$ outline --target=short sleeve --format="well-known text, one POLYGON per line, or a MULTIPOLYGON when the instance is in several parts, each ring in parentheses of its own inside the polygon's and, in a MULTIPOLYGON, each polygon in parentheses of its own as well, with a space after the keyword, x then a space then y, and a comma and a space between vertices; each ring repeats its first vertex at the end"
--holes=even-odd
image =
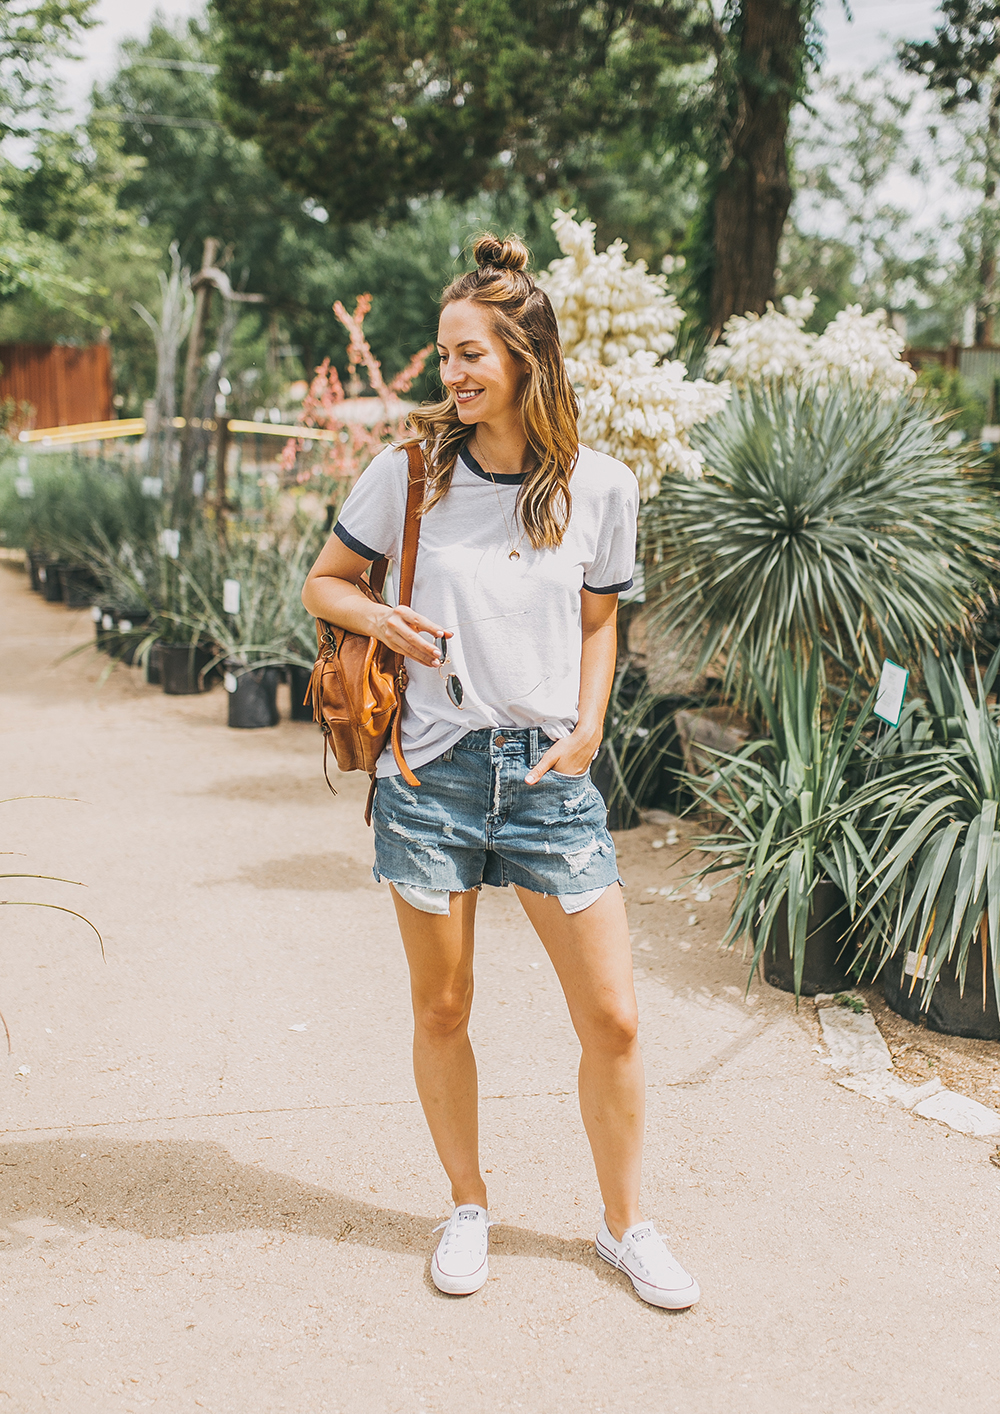
POLYGON ((632 586, 636 552, 638 505, 639 501, 638 485, 633 475, 624 468, 620 469, 625 475, 617 475, 600 498, 600 513, 592 561, 584 566, 584 588, 592 593, 611 594, 623 592, 632 586))
POLYGON ((369 561, 385 556, 398 561, 405 518, 408 460, 405 452, 395 447, 387 447, 375 457, 353 486, 332 532, 350 549, 369 561))

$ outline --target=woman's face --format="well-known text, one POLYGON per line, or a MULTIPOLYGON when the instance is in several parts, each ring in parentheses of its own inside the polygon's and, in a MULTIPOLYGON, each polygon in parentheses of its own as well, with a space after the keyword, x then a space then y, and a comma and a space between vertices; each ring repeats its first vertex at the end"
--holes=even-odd
POLYGON ((491 423, 504 420, 519 409, 524 369, 493 331, 487 309, 469 300, 459 300, 446 305, 440 316, 438 335, 441 383, 454 395, 461 421, 470 426, 480 422, 491 423))

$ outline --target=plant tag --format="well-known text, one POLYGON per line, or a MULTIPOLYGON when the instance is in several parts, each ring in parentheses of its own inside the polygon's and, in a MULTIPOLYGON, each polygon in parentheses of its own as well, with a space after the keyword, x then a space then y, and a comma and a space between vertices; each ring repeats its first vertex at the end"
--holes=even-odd
POLYGON ((97 605, 93 605, 91 611, 91 615, 92 621, 96 624, 101 624, 102 620, 102 609, 97 605))
POLYGON ((141 477, 141 491, 143 496, 153 499, 159 499, 162 494, 163 481, 161 477, 147 476, 141 477))
POLYGON ((109 631, 113 629, 114 625, 114 620, 111 614, 106 613, 102 615, 101 621, 102 629, 105 631, 109 631))
POLYGON ((161 550, 164 554, 175 560, 179 557, 180 539, 180 532, 175 529, 165 529, 160 531, 158 539, 161 550))
POLYGON ((224 675, 224 686, 226 691, 231 694, 236 692, 238 684, 237 678, 234 673, 227 671, 224 675))
POLYGON ((205 487, 205 476, 203 472, 197 472, 193 474, 192 483, 192 488, 194 496, 199 497, 203 495, 205 487))
MULTIPOLYGON (((916 968, 916 961, 917 955, 916 951, 911 951, 907 954, 904 966, 904 975, 913 977, 916 968)), ((921 960, 919 969, 916 974, 919 981, 926 978, 928 957, 925 955, 921 960)))
POLYGON ((874 708, 874 715, 894 727, 898 725, 910 672, 886 658, 883 663, 874 708))
POLYGON ((22 475, 15 478, 14 482, 16 493, 19 498, 26 499, 33 497, 34 491, 34 487, 32 478, 26 475, 22 475))
POLYGON ((240 613, 241 593, 241 582, 233 579, 225 579, 223 586, 223 606, 224 612, 234 615, 240 613))
POLYGON ((994 425, 986 425, 981 429, 980 438, 982 444, 995 445, 1000 441, 1000 426, 994 425))

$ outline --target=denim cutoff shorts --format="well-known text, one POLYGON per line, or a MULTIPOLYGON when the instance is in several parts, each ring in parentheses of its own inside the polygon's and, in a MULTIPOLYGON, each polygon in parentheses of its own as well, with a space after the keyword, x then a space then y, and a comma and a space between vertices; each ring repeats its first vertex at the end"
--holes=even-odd
POLYGON ((619 880, 615 848, 607 827, 606 805, 588 773, 577 777, 548 772, 533 786, 524 783, 526 773, 554 743, 537 729, 484 729, 470 732, 442 756, 415 769, 421 786, 412 789, 400 775, 378 778, 373 811, 376 856, 374 878, 431 890, 464 892, 487 884, 502 887, 513 884, 534 892, 562 896, 604 888, 619 880))

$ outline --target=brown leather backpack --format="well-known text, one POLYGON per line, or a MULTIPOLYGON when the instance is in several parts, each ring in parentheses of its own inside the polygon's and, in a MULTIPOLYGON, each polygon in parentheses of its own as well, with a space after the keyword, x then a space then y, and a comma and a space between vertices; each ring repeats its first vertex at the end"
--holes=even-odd
MULTIPOLYGON (((395 653, 374 637, 357 634, 317 618, 318 653, 303 704, 310 705, 324 735, 324 774, 331 791, 336 794, 327 771, 327 751, 332 748, 340 771, 364 770, 373 780, 364 817, 369 825, 374 794, 376 763, 390 735, 395 759, 405 780, 413 787, 420 784, 404 759, 401 740, 401 710, 407 679, 403 655, 395 653)), ((409 473, 400 572, 399 605, 410 606, 419 534, 419 509, 423 500, 426 471, 421 447, 416 442, 408 444, 409 473)), ((389 561, 384 557, 375 561, 357 585, 371 602, 380 603, 389 561)))

